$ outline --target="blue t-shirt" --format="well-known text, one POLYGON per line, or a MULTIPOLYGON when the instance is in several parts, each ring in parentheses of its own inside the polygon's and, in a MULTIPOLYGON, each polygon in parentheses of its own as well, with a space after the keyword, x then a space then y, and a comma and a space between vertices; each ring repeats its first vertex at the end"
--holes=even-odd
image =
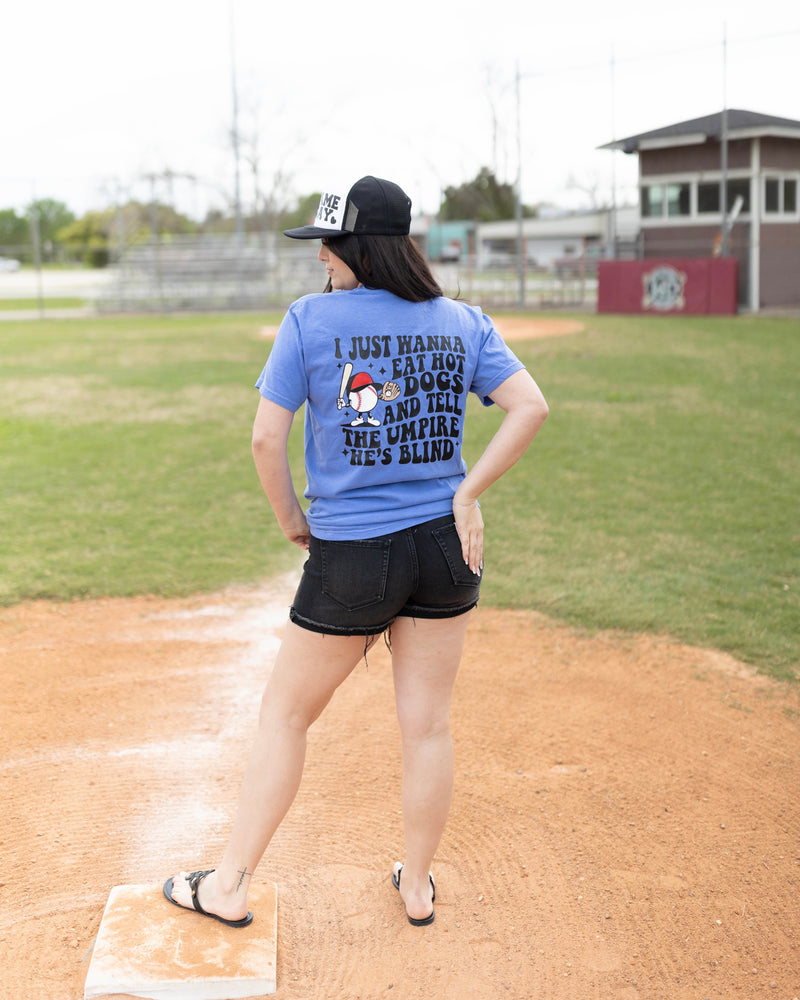
POLYGON ((524 367, 505 344, 489 319, 477 309, 445 297, 418 303, 407 302, 386 291, 362 288, 303 296, 290 307, 278 331, 272 351, 256 384, 262 396, 295 413, 305 403, 305 456, 309 525, 315 537, 344 540, 380 536, 451 512, 453 494, 467 471, 461 453, 467 392, 475 392, 485 405, 490 405, 489 395, 508 377, 524 367))

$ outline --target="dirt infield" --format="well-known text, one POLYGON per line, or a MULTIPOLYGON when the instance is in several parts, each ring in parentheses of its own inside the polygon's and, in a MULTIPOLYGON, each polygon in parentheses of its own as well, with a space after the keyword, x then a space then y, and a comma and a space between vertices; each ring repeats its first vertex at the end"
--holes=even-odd
MULTIPOLYGON (((506 341, 537 339, 572 334, 580 332, 584 329, 584 324, 579 321, 570 319, 548 318, 543 317, 533 320, 523 317, 494 317, 494 324, 506 341)), ((273 338, 278 330, 278 326, 263 326, 260 331, 261 336, 267 339, 273 338)))
POLYGON ((585 326, 582 322, 570 319, 548 318, 540 318, 533 320, 521 317, 512 317, 496 316, 493 323, 506 341, 538 339, 571 334, 582 332, 585 326))
MULTIPOLYGON (((495 1000, 701 1000, 705 998, 800 998, 800 794, 800 690, 760 678, 727 656, 644 636, 581 633, 534 613, 502 612, 481 605, 473 617, 454 706, 457 776, 455 804, 436 863, 436 922, 427 929, 410 928, 390 879, 391 865, 403 856, 399 804, 400 764, 388 654, 381 645, 356 670, 311 732, 306 772, 299 796, 257 875, 279 886, 278 994, 282 1000, 495 1000)), ((92 945, 110 889, 117 884, 159 882, 178 869, 213 865, 225 840, 263 685, 281 632, 297 573, 259 586, 171 602, 148 598, 62 603, 33 602, 0 611, 0 670, 6 707, 0 737, 3 783, 0 935, 2 1000, 80 1000, 92 945)))
MULTIPOLYGON (((307 767, 298 799, 258 873, 279 883, 278 996, 290 1000, 546 998, 550 1000, 675 1000, 732 996, 790 999, 800 995, 798 883, 799 692, 756 677, 725 656, 644 637, 581 634, 535 614, 479 608, 473 620, 454 707, 458 786, 452 817, 436 862, 437 922, 423 931, 409 926, 389 881, 391 863, 402 856, 399 804, 400 763, 387 652, 377 648, 346 683, 312 732, 307 767)), ((2 734, 3 799, 2 972, 4 1000, 78 1000, 104 905, 114 884, 158 882, 178 868, 213 864, 224 841, 261 689, 286 613, 293 582, 286 578, 267 588, 231 590, 211 597, 165 602, 147 598, 64 604, 32 603, 5 610, 0 617, 0 657, 7 706, 2 734)))

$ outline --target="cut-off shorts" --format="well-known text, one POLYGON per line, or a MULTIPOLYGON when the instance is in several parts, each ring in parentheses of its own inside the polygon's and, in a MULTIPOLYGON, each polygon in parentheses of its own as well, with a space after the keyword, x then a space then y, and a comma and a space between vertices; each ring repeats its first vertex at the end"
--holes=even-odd
POLYGON ((310 538, 309 553, 290 613, 291 620, 299 626, 318 633, 342 635, 380 635, 399 616, 434 619, 454 617, 466 613, 478 603, 481 578, 464 563, 460 541, 452 514, 389 534, 364 540, 338 541, 310 538))

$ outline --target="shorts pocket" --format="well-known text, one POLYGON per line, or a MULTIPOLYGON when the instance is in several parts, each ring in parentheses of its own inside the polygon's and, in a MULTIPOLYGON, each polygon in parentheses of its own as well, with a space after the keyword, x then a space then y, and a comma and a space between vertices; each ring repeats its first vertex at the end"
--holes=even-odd
POLYGON ((448 565, 453 584, 473 587, 480 582, 481 577, 477 574, 473 573, 463 558, 461 542, 454 522, 432 529, 432 534, 439 546, 448 565))
POLYGON ((385 595, 391 544, 391 538, 359 541, 330 541, 320 540, 321 579, 322 593, 342 607, 351 611, 365 608, 383 601, 385 595))

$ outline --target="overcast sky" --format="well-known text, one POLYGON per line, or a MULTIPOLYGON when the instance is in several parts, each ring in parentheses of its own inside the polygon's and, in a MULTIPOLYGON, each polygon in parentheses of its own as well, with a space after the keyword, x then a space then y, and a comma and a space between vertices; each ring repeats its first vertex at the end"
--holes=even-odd
MULTIPOLYGON (((407 0, 395 5, 356 0, 338 3, 315 0, 139 0, 134 4, 94 0, 27 0, 6 6, 0 64, 0 206, 21 209, 35 196, 62 199, 76 214, 113 203, 114 197, 148 199, 151 188, 146 176, 173 172, 172 192, 181 210, 198 217, 233 193, 235 172, 230 140, 234 65, 242 142, 241 190, 246 209, 252 198, 248 157, 256 136, 262 185, 269 190, 280 172, 295 195, 346 185, 369 172, 403 185, 418 211, 435 212, 441 188, 471 180, 484 165, 511 183, 517 175, 519 138, 523 200, 578 207, 609 199, 614 185, 620 202, 635 196, 636 158, 595 148, 614 139, 733 107, 800 120, 800 8, 795 0, 668 0, 654 5, 630 0, 586 0, 541 4, 516 0, 407 0), (515 75, 520 72, 518 135, 515 75)), ((168 184, 161 178, 154 183, 158 199, 168 200, 168 184)))

